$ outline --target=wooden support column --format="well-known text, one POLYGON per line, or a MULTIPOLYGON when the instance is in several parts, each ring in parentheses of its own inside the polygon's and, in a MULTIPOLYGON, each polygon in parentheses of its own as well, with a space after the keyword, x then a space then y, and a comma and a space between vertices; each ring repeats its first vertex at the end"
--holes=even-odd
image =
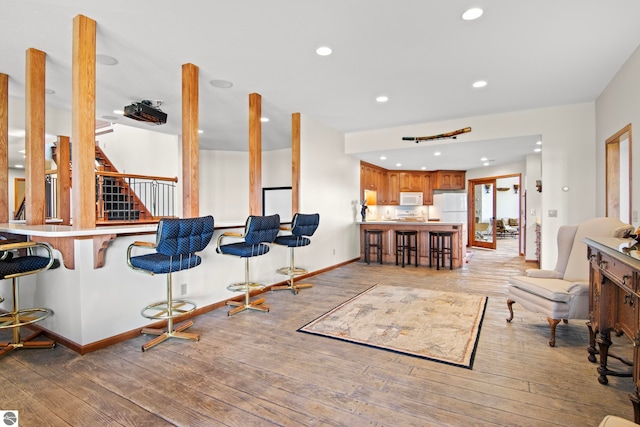
POLYGON ((70 225, 71 215, 70 195, 71 189, 70 149, 70 138, 67 136, 58 136, 56 156, 57 166, 57 215, 62 221, 62 225, 70 225))
POLYGON ((8 75, 0 73, 0 186, 3 190, 0 191, 0 223, 5 223, 9 222, 9 190, 8 159, 8 75))
POLYGON ((95 91, 96 21, 82 15, 76 15, 73 20, 72 86, 72 156, 73 160, 72 177, 73 185, 72 189, 73 199, 73 228, 84 229, 95 228, 96 222, 95 156, 95 91))
POLYGON ((250 215, 262 215, 262 196, 261 167, 261 156, 262 152, 261 143, 261 95, 254 93, 249 95, 249 205, 250 215))
POLYGON ((199 95, 198 78, 199 69, 196 65, 188 63, 182 65, 182 175, 183 201, 182 216, 185 218, 193 218, 199 216, 199 146, 198 129, 199 125, 198 106, 199 95))
POLYGON ((299 211, 299 194, 300 172, 300 154, 301 130, 300 113, 293 113, 292 116, 292 216, 299 211))
POLYGON ((46 214, 45 175, 45 82, 46 54, 39 50, 31 48, 26 51, 26 70, 25 119, 26 126, 25 145, 26 155, 25 182, 25 203, 26 209, 25 216, 27 225, 38 225, 45 224, 46 214))

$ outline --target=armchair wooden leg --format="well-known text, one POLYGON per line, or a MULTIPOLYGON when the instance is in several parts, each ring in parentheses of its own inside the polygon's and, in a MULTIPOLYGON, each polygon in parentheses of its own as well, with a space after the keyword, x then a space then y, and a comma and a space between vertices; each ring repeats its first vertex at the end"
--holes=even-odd
POLYGON ((506 320, 507 322, 511 322, 513 319, 513 311, 512 307, 515 302, 514 300, 508 299, 507 302, 507 306, 510 314, 508 318, 506 320))
POLYGON ((549 342, 550 347, 555 347, 556 326, 557 326, 561 319, 553 319, 549 317, 547 317, 548 322, 550 326, 551 338, 549 342))

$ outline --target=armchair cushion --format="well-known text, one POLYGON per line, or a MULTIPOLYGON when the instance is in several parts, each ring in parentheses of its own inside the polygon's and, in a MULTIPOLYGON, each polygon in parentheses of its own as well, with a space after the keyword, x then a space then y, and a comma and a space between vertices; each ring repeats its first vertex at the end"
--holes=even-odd
POLYGON ((509 279, 512 285, 531 293, 537 296, 545 298, 552 301, 569 302, 575 294, 588 293, 588 282, 572 282, 561 279, 528 277, 522 276, 514 276, 509 279))
POLYGON ((563 275, 562 273, 555 270, 532 269, 528 269, 524 272, 527 277, 548 278, 562 279, 563 275))

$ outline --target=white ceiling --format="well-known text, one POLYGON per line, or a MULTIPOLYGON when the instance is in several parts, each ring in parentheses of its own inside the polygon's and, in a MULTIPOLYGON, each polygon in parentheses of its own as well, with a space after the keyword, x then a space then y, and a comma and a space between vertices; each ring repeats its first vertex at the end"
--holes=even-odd
MULTIPOLYGON (((594 101, 640 43, 640 0, 561 0, 336 0, 314 1, 292 0, 192 0, 186 1, 164 0, 4 0, 0 5, 0 71, 9 75, 10 96, 25 98, 25 50, 35 47, 47 53, 46 88, 56 92, 46 97, 48 106, 71 109, 72 19, 80 13, 97 21, 97 53, 117 58, 118 65, 97 65, 96 118, 173 134, 181 134, 181 65, 191 62, 199 67, 200 143, 202 149, 247 150, 248 94, 262 94, 262 111, 271 121, 262 125, 263 148, 269 150, 290 146, 290 113, 299 112, 342 132, 352 132, 534 108, 594 101), (161 100, 169 122, 156 127, 114 115, 113 110, 142 99, 161 100), (482 6, 485 15, 468 23, 459 17, 470 6, 482 6), (219 89, 208 83, 217 78, 234 83, 230 89, 219 89), (330 45, 334 54, 324 58, 315 54, 316 47, 330 45), (470 84, 479 79, 489 82, 485 88, 473 89, 470 84), (374 102, 378 94, 390 97, 385 105, 374 102)), ((512 149, 535 142, 537 135, 521 140, 480 142, 496 148, 488 155, 495 163, 518 160, 528 148, 509 157, 512 149)), ((467 169, 466 156, 477 156, 476 151, 457 146, 457 165, 441 165, 435 168, 467 169)), ((393 153, 408 166, 420 144, 407 143, 412 147, 393 153)))

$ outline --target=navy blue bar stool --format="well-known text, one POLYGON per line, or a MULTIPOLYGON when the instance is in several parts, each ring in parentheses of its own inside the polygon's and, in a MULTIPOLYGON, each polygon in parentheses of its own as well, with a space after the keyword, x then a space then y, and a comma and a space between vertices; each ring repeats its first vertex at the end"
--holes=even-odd
POLYGON ((176 338, 199 341, 199 334, 183 332, 194 324, 190 319, 179 326, 174 326, 174 321, 195 311, 196 305, 191 301, 183 299, 173 299, 172 273, 197 267, 201 264, 201 257, 196 253, 204 250, 211 241, 214 231, 214 218, 210 215, 204 217, 179 219, 175 218, 168 218, 160 220, 158 224, 155 243, 143 241, 138 241, 129 245, 127 252, 127 262, 130 268, 152 275, 161 274, 166 275, 166 300, 150 304, 140 311, 142 316, 154 320, 159 320, 168 322, 166 328, 142 328, 141 333, 157 336, 142 346, 142 351, 146 351, 169 338, 176 338), (152 250, 155 252, 133 255, 139 250, 152 250))
POLYGON ((309 237, 313 235, 319 226, 320 214, 305 214, 297 213, 293 216, 291 227, 280 226, 280 230, 289 231, 291 234, 279 235, 273 243, 289 247, 290 251, 290 265, 287 267, 283 267, 277 270, 278 274, 289 275, 289 281, 288 285, 276 285, 271 287, 271 290, 282 290, 289 289, 296 295, 300 289, 313 287, 310 283, 294 283, 294 277, 301 274, 305 274, 309 271, 303 268, 295 266, 294 257, 294 248, 306 246, 311 243, 309 237))
POLYGON ((226 305, 235 307, 228 312, 229 316, 245 310, 253 310, 265 312, 269 312, 269 306, 264 303, 266 298, 259 298, 253 301, 250 300, 251 290, 261 290, 265 286, 249 281, 249 258, 257 256, 261 256, 269 252, 269 244, 274 242, 278 234, 280 225, 280 218, 278 214, 268 216, 249 216, 246 221, 244 234, 232 232, 225 232, 219 236, 216 251, 221 254, 235 256, 244 259, 245 269, 245 278, 244 282, 228 285, 227 289, 244 293, 244 301, 227 301, 226 305), (236 239, 235 243, 222 244, 230 239, 236 239))

